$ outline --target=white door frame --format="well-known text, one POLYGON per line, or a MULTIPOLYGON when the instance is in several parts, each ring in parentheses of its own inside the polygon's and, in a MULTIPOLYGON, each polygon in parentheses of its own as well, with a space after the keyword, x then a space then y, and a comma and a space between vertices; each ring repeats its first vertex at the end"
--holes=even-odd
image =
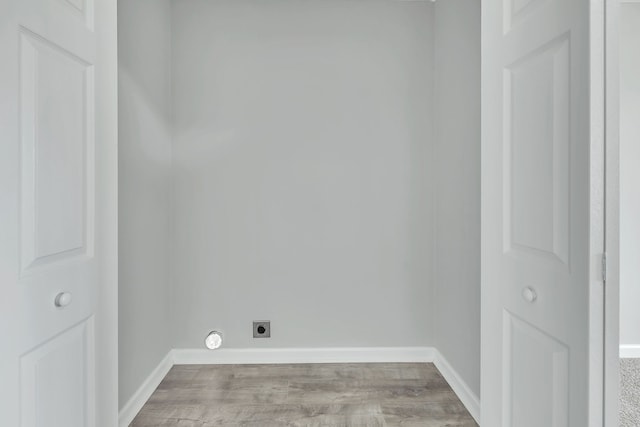
POLYGON ((591 28, 590 33, 591 67, 591 121, 593 158, 597 163, 600 155, 604 156, 602 163, 604 167, 603 200, 605 263, 605 284, 601 293, 596 289, 592 289, 590 308, 590 352, 592 380, 590 386, 590 402, 596 410, 590 412, 595 419, 602 419, 603 427, 619 427, 619 309, 620 288, 619 247, 620 234, 619 190, 620 159, 619 144, 619 51, 618 28, 619 4, 623 2, 636 2, 640 0, 591 0, 591 28), (600 381, 597 374, 600 370, 602 376, 600 381))
POLYGON ((604 12, 605 20, 604 64, 602 68, 605 74, 603 79, 604 83, 604 129, 606 161, 605 208, 605 244, 607 255, 607 276, 604 299, 604 427, 619 427, 619 354, 620 284, 619 251, 620 229, 619 178, 620 172, 619 129, 619 48, 618 27, 619 3, 630 0, 605 0, 604 12))
POLYGON ((615 424, 610 424, 611 411, 607 404, 608 388, 609 355, 606 350, 610 339, 608 318, 611 314, 611 308, 607 305, 612 299, 612 293, 617 293, 618 262, 617 239, 617 153, 618 149, 617 138, 611 138, 610 118, 608 111, 610 99, 607 95, 610 85, 611 76, 607 68, 609 64, 608 55, 613 53, 610 49, 610 24, 612 4, 619 0, 590 0, 590 104, 591 174, 591 254, 598 254, 604 249, 601 263, 594 260, 591 274, 604 280, 592 280, 589 295, 589 425, 594 427, 598 425, 617 427, 617 417, 615 424))
POLYGON ((101 252, 103 261, 100 273, 101 283, 98 292, 98 302, 96 314, 95 371, 96 385, 96 419, 97 427, 110 427, 117 426, 119 409, 118 396, 118 107, 117 0, 94 0, 95 15, 101 17, 102 25, 96 25, 97 46, 98 56, 95 76, 96 87, 101 89, 96 92, 96 144, 95 149, 96 167, 104 168, 104 172, 96 175, 96 191, 101 191, 103 196, 96 200, 96 218, 102 226, 96 230, 96 241, 101 243, 94 249, 101 252))
POLYGON ((592 274, 605 279, 591 282, 589 297, 589 402, 589 425, 594 427, 598 425, 610 425, 605 421, 609 414, 605 400, 606 392, 605 376, 607 359, 605 352, 605 341, 608 337, 605 330, 606 318, 609 312, 606 306, 608 285, 617 274, 617 252, 611 246, 611 235, 608 223, 611 219, 610 210, 613 206, 608 197, 612 192, 613 181, 608 177, 612 170, 609 164, 613 159, 611 151, 617 151, 617 143, 609 139, 607 121, 607 100, 606 91, 608 87, 606 64, 606 57, 608 53, 608 11, 612 0, 590 0, 590 97, 591 179, 591 253, 596 254, 604 249, 601 262, 594 261, 592 274))

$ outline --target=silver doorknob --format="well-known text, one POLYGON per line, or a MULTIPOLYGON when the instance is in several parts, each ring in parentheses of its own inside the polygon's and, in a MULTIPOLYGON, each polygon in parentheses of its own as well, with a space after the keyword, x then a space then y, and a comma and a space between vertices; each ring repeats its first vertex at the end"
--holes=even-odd
POLYGON ((537 294, 533 288, 529 287, 525 287, 522 292, 522 295, 526 302, 533 303, 537 298, 537 294))
POLYGON ((55 306, 59 308, 65 307, 69 305, 72 301, 72 297, 71 293, 67 292, 60 292, 55 298, 55 306))

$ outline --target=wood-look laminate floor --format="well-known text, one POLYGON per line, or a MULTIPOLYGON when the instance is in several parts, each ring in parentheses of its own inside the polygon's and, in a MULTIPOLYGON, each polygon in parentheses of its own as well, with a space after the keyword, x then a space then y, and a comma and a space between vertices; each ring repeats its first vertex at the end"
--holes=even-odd
POLYGON ((433 364, 394 363, 390 364, 306 364, 284 365, 178 365, 173 367, 130 426, 139 427, 163 426, 190 427, 233 426, 269 427, 284 426, 362 427, 393 426, 448 427, 478 427, 470 415, 433 364))

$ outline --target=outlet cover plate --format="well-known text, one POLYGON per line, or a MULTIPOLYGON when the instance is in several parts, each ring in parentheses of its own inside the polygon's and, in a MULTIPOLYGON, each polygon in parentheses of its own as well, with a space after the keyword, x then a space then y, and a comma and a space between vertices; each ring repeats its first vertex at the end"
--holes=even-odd
POLYGON ((270 338, 271 334, 270 333, 270 321, 266 320, 268 321, 253 321, 253 338, 270 338), (259 332, 259 328, 263 327, 264 329, 265 330, 261 333, 259 332))

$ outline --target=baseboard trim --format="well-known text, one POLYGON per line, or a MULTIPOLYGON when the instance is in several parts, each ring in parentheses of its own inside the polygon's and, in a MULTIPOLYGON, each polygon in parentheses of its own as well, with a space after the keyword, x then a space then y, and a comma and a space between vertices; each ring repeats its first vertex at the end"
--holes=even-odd
POLYGON ((285 348, 263 349, 224 349, 212 351, 201 349, 173 349, 174 364, 282 364, 311 363, 368 363, 403 362, 433 362, 436 349, 429 347, 383 347, 381 348, 285 348))
POLYGON ((142 384, 120 411, 118 421, 119 427, 128 427, 147 401, 174 364, 173 355, 173 351, 169 351, 168 353, 142 384))
POLYGON ((619 357, 622 358, 640 358, 640 345, 620 345, 619 350, 619 357))
POLYGON ((436 349, 434 356, 434 364, 437 368, 476 422, 480 425, 480 399, 470 388, 466 383, 449 363, 445 357, 436 349))

